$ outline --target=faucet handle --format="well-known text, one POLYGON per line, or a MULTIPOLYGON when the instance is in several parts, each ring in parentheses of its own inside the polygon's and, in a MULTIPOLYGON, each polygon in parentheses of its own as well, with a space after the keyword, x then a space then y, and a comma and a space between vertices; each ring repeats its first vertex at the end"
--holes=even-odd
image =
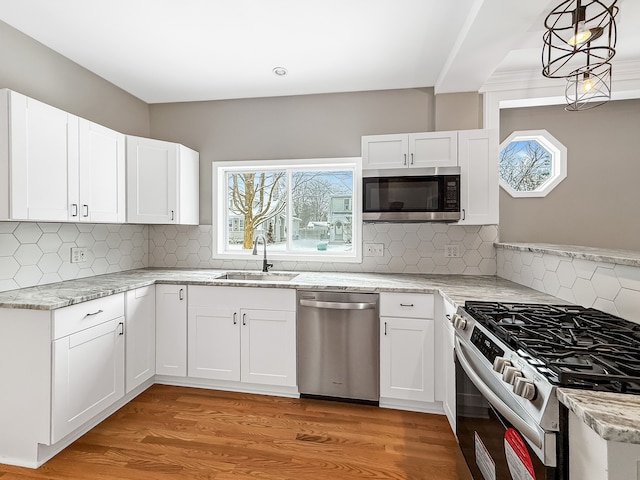
POLYGON ((270 267, 271 269, 273 266, 273 264, 269 263, 268 264, 266 260, 264 261, 263 262, 263 272, 268 272, 270 267))

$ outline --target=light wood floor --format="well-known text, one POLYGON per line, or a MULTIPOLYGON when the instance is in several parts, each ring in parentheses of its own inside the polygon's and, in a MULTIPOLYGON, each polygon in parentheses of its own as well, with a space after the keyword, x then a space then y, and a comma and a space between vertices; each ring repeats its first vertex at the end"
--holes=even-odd
POLYGON ((444 416, 415 413, 344 403, 305 399, 294 399, 168 386, 154 385, 37 470, 0 465, 0 479, 33 480, 104 479, 145 480, 191 479, 198 480, 224 479, 301 480, 384 479, 457 480, 456 463, 461 458, 455 439, 444 416))

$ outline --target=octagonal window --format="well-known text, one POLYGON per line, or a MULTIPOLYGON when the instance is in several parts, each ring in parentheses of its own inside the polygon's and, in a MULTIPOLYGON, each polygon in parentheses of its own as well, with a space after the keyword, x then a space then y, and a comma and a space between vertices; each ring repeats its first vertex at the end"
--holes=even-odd
POLYGON ((533 131, 515 131, 500 145, 499 162, 499 174, 501 187, 514 197, 544 197, 565 178, 567 170, 566 163, 567 150, 565 146, 545 130, 537 130, 533 131))

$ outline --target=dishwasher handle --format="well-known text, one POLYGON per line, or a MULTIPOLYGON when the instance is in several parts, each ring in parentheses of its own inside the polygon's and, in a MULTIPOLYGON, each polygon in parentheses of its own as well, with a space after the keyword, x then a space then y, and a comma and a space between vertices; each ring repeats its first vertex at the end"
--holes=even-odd
POLYGON ((361 302, 339 302, 323 301, 300 299, 298 303, 302 306, 312 307, 324 309, 347 310, 359 310, 374 309, 377 307, 377 303, 361 302))

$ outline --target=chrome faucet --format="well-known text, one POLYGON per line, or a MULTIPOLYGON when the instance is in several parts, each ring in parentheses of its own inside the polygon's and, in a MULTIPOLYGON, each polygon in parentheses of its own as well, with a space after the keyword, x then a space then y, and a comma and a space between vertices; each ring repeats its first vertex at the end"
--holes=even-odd
POLYGON ((258 243, 259 239, 262 239, 264 247, 264 254, 262 272, 268 272, 269 268, 274 266, 272 264, 268 263, 267 258, 267 241, 264 235, 260 234, 255 237, 254 244, 252 255, 257 255, 257 251, 258 243))

